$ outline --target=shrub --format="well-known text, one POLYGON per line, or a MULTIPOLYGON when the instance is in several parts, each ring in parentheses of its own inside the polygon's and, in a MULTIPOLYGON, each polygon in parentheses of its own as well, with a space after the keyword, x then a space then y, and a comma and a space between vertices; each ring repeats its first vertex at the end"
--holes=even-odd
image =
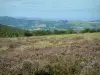
POLYGON ((75 33, 73 29, 69 29, 65 32, 68 34, 70 34, 75 33))
POLYGON ((79 32, 82 33, 88 33, 86 32, 91 33, 96 32, 100 32, 100 30, 98 29, 85 29, 79 32))
POLYGON ((33 36, 32 32, 31 32, 27 30, 27 31, 24 32, 24 36, 30 37, 28 36, 33 36))

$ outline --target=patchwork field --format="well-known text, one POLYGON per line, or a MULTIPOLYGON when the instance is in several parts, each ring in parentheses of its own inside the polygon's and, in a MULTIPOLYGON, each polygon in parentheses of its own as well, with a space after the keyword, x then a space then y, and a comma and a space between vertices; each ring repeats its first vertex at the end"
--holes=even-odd
POLYGON ((0 38, 0 75, 100 75, 100 33, 85 33, 81 34, 72 34, 56 35, 40 36, 26 37, 8 38, 0 38))

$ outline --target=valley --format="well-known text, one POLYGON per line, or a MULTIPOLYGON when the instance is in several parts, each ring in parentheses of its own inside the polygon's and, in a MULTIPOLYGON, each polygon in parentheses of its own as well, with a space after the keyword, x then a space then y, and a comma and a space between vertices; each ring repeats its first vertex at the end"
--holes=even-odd
POLYGON ((76 31, 78 31, 83 30, 87 28, 92 29, 100 29, 100 21, 88 21, 74 20, 50 20, 36 19, 32 19, 26 18, 28 19, 24 18, 16 18, 5 16, 1 16, 0 19, 0 24, 8 25, 8 26, 24 29, 33 31, 31 30, 56 30, 54 29, 59 30, 61 30, 72 29, 76 31))

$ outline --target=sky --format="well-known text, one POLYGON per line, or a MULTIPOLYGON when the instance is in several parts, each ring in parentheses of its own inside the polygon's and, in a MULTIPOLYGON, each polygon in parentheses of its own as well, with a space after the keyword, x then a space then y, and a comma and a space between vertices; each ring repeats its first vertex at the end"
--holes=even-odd
POLYGON ((0 16, 5 16, 20 17, 26 17, 37 18, 52 19, 61 19, 76 20, 100 20, 100 0, 0 0, 0 16))

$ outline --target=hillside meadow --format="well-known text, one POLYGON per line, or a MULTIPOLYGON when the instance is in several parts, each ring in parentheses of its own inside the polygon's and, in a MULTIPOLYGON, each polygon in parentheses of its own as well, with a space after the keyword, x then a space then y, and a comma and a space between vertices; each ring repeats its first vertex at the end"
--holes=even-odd
POLYGON ((4 38, 0 38, 0 75, 100 75, 100 32, 95 32, 97 33, 83 33, 71 34, 53 35, 40 36, 24 37, 20 37, 4 38))

